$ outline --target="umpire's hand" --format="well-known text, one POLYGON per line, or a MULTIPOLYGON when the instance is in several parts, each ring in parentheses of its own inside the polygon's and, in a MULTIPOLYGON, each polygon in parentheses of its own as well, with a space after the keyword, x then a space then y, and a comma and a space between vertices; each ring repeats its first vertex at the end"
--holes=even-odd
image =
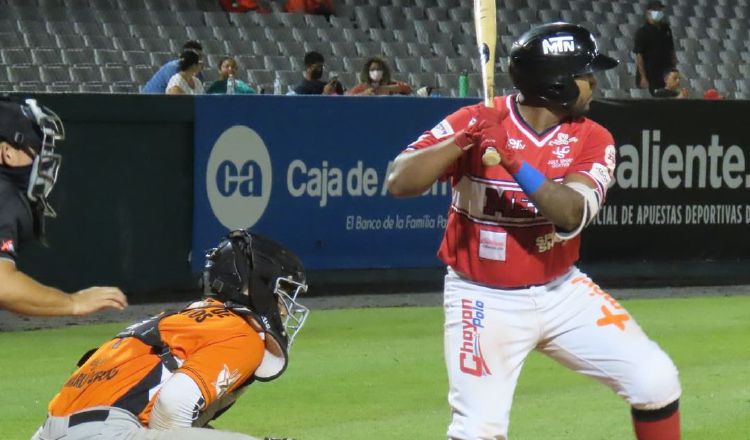
POLYGON ((128 305, 126 297, 120 289, 115 287, 91 287, 69 295, 73 303, 73 316, 82 316, 106 309, 114 309, 121 310, 125 309, 128 305))

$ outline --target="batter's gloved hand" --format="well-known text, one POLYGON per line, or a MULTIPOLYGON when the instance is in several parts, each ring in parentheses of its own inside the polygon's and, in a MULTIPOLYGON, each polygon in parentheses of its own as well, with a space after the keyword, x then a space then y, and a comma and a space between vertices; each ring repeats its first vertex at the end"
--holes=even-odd
POLYGON ((480 133, 481 138, 480 143, 480 148, 484 151, 489 148, 494 148, 499 154, 501 159, 500 164, 512 175, 516 174, 521 167, 522 163, 515 150, 508 145, 508 138, 506 129, 501 124, 497 124, 490 127, 483 129, 480 133))
POLYGON ((488 107, 480 106, 477 113, 470 120, 468 126, 464 129, 457 132, 453 142, 460 148, 465 151, 469 149, 481 140, 480 132, 489 128, 494 125, 498 125, 504 120, 508 113, 507 110, 503 111, 488 107))
POLYGON ((468 125, 467 128, 458 131, 455 136, 454 142, 461 150, 466 151, 468 150, 475 144, 480 141, 479 133, 486 125, 483 123, 477 123, 476 121, 472 121, 475 123, 468 125))

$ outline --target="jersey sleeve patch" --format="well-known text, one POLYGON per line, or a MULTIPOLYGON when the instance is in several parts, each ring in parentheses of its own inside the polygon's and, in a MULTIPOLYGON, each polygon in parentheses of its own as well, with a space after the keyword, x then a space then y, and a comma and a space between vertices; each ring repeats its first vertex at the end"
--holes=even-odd
POLYGON ((447 137, 454 135, 454 130, 451 124, 445 119, 444 119, 432 129, 431 128, 430 132, 435 139, 440 140, 447 137))
POLYGON ((14 239, 6 239, 0 238, 0 259, 10 260, 15 262, 17 257, 16 246, 14 239))

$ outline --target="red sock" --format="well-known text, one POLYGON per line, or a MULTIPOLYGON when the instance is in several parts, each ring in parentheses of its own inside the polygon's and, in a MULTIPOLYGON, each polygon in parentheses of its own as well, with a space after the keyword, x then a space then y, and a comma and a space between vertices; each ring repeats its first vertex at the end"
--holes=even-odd
POLYGON ((637 440, 680 440, 680 418, 679 409, 667 417, 657 420, 638 420, 634 414, 633 420, 637 440))

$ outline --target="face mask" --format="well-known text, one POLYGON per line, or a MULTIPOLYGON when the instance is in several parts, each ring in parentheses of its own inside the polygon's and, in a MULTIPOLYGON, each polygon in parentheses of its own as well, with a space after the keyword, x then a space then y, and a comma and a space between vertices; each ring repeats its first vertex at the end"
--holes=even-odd
POLYGON ((319 80, 323 75, 323 68, 321 67, 317 68, 315 68, 311 70, 311 79, 315 80, 319 80))
POLYGON ((660 22, 664 19, 664 15, 663 11, 653 10, 648 12, 649 16, 652 20, 656 22, 660 22))
POLYGON ((29 186, 31 170, 32 170, 32 165, 19 167, 0 166, 0 174, 9 180, 17 189, 25 194, 29 186))
POLYGON ((372 70, 370 71, 369 72, 369 76, 372 81, 379 81, 382 79, 383 75, 383 71, 381 70, 372 70))

